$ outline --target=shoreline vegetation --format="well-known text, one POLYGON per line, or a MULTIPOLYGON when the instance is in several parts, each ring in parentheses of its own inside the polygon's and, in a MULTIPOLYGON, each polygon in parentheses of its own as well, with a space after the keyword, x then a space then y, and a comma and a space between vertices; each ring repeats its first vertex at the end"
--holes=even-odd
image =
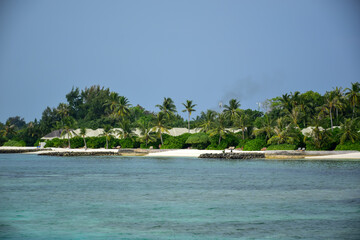
POLYGON ((109 154, 158 155, 182 151, 184 155, 199 156, 192 152, 201 150, 206 154, 216 151, 221 154, 230 149, 237 153, 262 151, 270 156, 273 151, 280 151, 287 157, 308 157, 309 153, 319 151, 321 155, 337 155, 343 151, 360 151, 360 83, 356 82, 347 88, 337 87, 323 94, 312 91, 301 93, 297 91, 284 94, 281 96, 266 100, 260 104, 258 110, 241 108, 241 103, 236 99, 230 99, 227 104, 219 103, 218 111, 206 110, 191 119, 198 106, 191 100, 186 100, 178 111, 173 100, 169 97, 164 97, 161 104, 156 105, 158 112, 149 111, 139 105, 133 106, 126 97, 101 86, 92 86, 83 90, 73 87, 66 96, 67 102, 61 103, 55 108, 46 107, 41 118, 27 123, 20 116, 10 117, 4 124, 0 122, 0 146, 7 147, 38 146, 42 154, 49 152, 60 155, 82 154, 86 155, 109 154), (180 110, 186 114, 185 118, 179 115, 180 110))

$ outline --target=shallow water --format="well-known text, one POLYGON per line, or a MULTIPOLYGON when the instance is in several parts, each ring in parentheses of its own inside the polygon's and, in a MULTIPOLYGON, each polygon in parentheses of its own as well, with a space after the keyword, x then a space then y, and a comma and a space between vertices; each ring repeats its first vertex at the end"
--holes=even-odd
POLYGON ((190 158, 105 157, 56 157, 14 154, 0 154, 0 238, 5 239, 360 239, 360 162, 328 161, 270 161, 266 160, 226 161, 190 158))

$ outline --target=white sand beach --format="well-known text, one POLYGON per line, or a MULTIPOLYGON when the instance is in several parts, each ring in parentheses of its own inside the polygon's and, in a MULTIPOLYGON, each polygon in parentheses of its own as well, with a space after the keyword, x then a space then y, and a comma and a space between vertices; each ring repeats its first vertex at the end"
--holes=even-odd
POLYGON ((333 155, 317 156, 310 156, 304 158, 306 159, 359 159, 360 161, 360 152, 355 152, 357 153, 351 153, 339 154, 333 155))

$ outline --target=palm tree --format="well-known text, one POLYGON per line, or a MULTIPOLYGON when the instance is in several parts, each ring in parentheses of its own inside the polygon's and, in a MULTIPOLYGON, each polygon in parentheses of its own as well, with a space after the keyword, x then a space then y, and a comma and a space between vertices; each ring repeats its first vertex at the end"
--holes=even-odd
POLYGON ((235 99, 231 99, 229 102, 229 105, 224 105, 224 110, 225 116, 230 118, 231 121, 233 121, 240 115, 239 108, 241 106, 239 102, 235 99))
POLYGON ((242 131, 242 138, 244 141, 245 137, 245 132, 247 128, 248 127, 250 126, 248 114, 247 116, 245 112, 242 112, 242 114, 236 118, 235 124, 237 128, 238 126, 242 131))
POLYGON ((347 140, 350 140, 353 144, 356 140, 357 142, 360 138, 360 135, 357 128, 356 123, 356 119, 346 119, 344 123, 341 126, 342 136, 341 134, 340 140, 340 144, 345 144, 343 143, 347 140))
POLYGON ((109 96, 109 100, 108 98, 103 105, 104 106, 108 108, 110 113, 114 113, 116 108, 117 108, 119 100, 119 96, 118 93, 114 92, 111 92, 109 96))
POLYGON ((81 127, 83 128, 80 128, 80 134, 84 141, 84 146, 86 151, 87 150, 87 146, 85 138, 86 136, 86 131, 87 131, 85 127, 81 127))
POLYGON ((131 120, 127 120, 123 119, 124 120, 120 121, 120 127, 122 130, 120 133, 121 138, 125 139, 126 138, 134 136, 133 131, 134 133, 134 129, 130 121, 131 120))
POLYGON ((192 112, 195 111, 197 111, 193 108, 197 105, 196 104, 192 104, 193 101, 189 100, 186 100, 186 104, 184 103, 182 103, 185 108, 183 111, 184 112, 186 112, 187 110, 188 114, 188 132, 190 132, 190 117, 192 112))
POLYGON ((226 137, 227 132, 228 132, 225 127, 225 121, 226 117, 224 113, 220 113, 217 118, 214 125, 213 124, 212 130, 211 128, 209 132, 210 136, 212 136, 219 135, 219 139, 218 143, 220 146, 221 140, 221 139, 226 137))
POLYGON ((59 122, 57 122, 57 127, 58 129, 62 129, 61 136, 62 138, 66 133, 67 135, 68 142, 68 146, 69 150, 71 148, 70 137, 72 137, 72 135, 76 135, 76 134, 73 129, 75 128, 75 126, 76 122, 74 118, 70 117, 65 117, 64 119, 59 122))
POLYGON ((12 122, 8 120, 8 122, 7 120, 4 126, 4 130, 3 128, 0 132, 1 136, 6 137, 8 137, 12 135, 16 135, 17 133, 15 129, 17 127, 13 124, 10 123, 12 122))
POLYGON ((331 124, 331 130, 333 130, 333 116, 332 112, 333 108, 338 107, 338 109, 341 105, 340 99, 336 96, 334 91, 330 91, 332 92, 327 92, 325 95, 326 103, 325 101, 324 107, 329 113, 330 120, 331 124))
POLYGON ((272 135, 274 132, 273 122, 267 114, 265 114, 264 117, 264 121, 262 123, 262 127, 258 129, 254 129, 253 133, 256 137, 257 136, 261 134, 266 133, 266 140, 270 139, 272 135))
POLYGON ((289 116, 291 120, 295 126, 299 127, 298 123, 299 121, 300 116, 301 118, 301 114, 300 107, 296 107, 298 106, 294 107, 293 107, 291 111, 290 113, 289 111, 289 116))
POLYGON ((318 117, 314 118, 313 121, 312 125, 314 126, 311 133, 310 138, 305 137, 304 142, 308 142, 314 145, 319 150, 329 141, 330 137, 329 132, 324 129, 321 128, 320 123, 320 118, 321 112, 318 117))
POLYGON ((276 120, 277 124, 274 129, 274 136, 273 136, 268 140, 268 144, 281 144, 286 143, 293 144, 297 138, 297 137, 292 126, 293 125, 288 125, 287 126, 286 121, 284 118, 280 117, 277 121, 276 120))
POLYGON ((291 96, 287 94, 285 94, 278 100, 280 100, 282 108, 286 111, 289 112, 291 112, 293 105, 292 106, 291 96))
POLYGON ((350 102, 351 107, 352 105, 353 110, 353 114, 352 118, 356 117, 355 116, 355 108, 358 103, 359 103, 360 95, 360 83, 358 82, 354 83, 350 83, 352 84, 351 88, 346 88, 347 92, 346 91, 345 95, 348 99, 350 102))
POLYGON ((56 108, 58 114, 59 114, 61 118, 65 118, 69 116, 70 108, 68 104, 64 103, 60 103, 57 108, 57 110, 56 108))
POLYGON ((141 142, 145 142, 147 148, 148 143, 151 142, 155 141, 155 137, 153 136, 150 124, 150 122, 145 120, 142 120, 141 122, 140 120, 138 125, 140 129, 140 135, 141 133, 140 140, 141 142))
POLYGON ((152 131, 157 132, 159 137, 160 137, 161 143, 163 146, 163 142, 162 133, 165 132, 169 133, 167 126, 165 124, 166 116, 164 112, 159 112, 155 121, 155 125, 152 129, 152 131))
POLYGON ((103 130, 103 134, 102 132, 101 136, 105 136, 106 140, 106 149, 108 149, 108 144, 111 136, 114 131, 113 130, 110 125, 106 125, 103 130))
POLYGON ((160 111, 164 113, 168 120, 176 111, 176 107, 172 99, 170 98, 165 98, 164 96, 164 100, 162 104, 163 105, 156 105, 160 110, 160 111))
POLYGON ((338 87, 337 87, 333 90, 335 98, 337 98, 336 105, 335 103, 334 107, 336 111, 336 122, 338 126, 339 120, 339 114, 338 112, 343 110, 345 106, 344 102, 343 89, 338 87))
POLYGON ((205 113, 203 112, 201 113, 203 120, 201 120, 200 124, 201 132, 208 132, 212 127, 215 121, 216 113, 215 111, 211 110, 207 110, 207 112, 205 113))
POLYGON ((126 97, 122 96, 121 95, 118 99, 118 102, 116 108, 117 115, 123 119, 124 119, 124 117, 129 115, 130 111, 129 107, 132 106, 129 104, 129 100, 126 97))

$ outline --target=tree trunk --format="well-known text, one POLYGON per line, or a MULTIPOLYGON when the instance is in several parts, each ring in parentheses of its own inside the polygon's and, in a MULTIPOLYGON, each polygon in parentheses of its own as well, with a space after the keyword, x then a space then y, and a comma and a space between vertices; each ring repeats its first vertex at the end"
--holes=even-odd
POLYGON ((190 115, 189 113, 188 120, 188 131, 190 134, 190 115))
POLYGON ((221 134, 219 137, 219 141, 218 145, 220 145, 221 139, 221 134))
POLYGON ((70 136, 69 138, 70 134, 69 131, 67 131, 68 135, 68 146, 69 150, 71 147, 70 140, 70 136))
POLYGON ((160 133, 161 145, 163 145, 163 140, 161 130, 160 133))
POLYGON ((85 149, 86 151, 87 147, 85 137, 83 137, 85 149))
POLYGON ((354 119, 355 113, 355 103, 353 106, 353 114, 352 118, 354 119))
POLYGON ((243 141, 245 137, 244 134, 244 129, 242 129, 242 137, 243 141))
POLYGON ((330 107, 330 114, 331 126, 331 130, 333 130, 333 125, 332 112, 330 107))
POLYGON ((108 149, 108 137, 106 135, 106 149, 108 149))

